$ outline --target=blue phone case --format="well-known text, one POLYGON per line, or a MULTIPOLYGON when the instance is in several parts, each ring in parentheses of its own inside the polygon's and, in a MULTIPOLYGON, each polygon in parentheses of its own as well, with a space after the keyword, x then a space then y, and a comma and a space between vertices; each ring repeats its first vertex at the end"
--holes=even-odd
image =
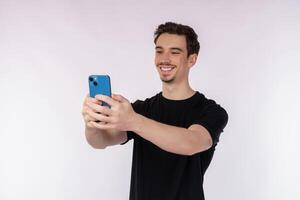
MULTIPOLYGON (((98 94, 100 94, 112 97, 111 96, 111 90, 110 77, 107 75, 90 75, 88 79, 89 85, 90 97, 96 98, 94 97, 98 94)), ((110 107, 109 105, 104 102, 101 105, 110 107)))

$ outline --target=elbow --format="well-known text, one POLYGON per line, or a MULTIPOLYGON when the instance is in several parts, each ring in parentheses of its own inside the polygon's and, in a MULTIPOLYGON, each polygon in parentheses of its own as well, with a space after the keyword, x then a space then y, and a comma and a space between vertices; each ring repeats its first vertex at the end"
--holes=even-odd
POLYGON ((188 148, 187 152, 186 150, 186 155, 190 156, 194 155, 198 153, 200 153, 207 150, 211 148, 213 144, 211 138, 209 141, 208 139, 205 143, 199 144, 195 144, 188 146, 191 148, 188 148))
POLYGON ((104 149, 107 147, 105 146, 100 146, 99 144, 95 144, 88 142, 90 146, 94 148, 95 149, 104 149))
POLYGON ((191 150, 187 151, 186 155, 188 156, 192 156, 196 154, 201 152, 201 150, 197 149, 189 149, 191 150))

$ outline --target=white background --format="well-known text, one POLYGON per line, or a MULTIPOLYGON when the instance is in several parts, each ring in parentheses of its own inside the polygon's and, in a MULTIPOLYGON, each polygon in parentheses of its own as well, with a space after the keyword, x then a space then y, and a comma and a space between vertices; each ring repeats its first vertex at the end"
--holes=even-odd
POLYGON ((102 150, 92 149, 85 140, 83 120, 81 116, 81 108, 84 97, 88 93, 87 80, 88 74, 107 74, 111 76, 113 92, 122 94, 131 101, 152 96, 161 90, 161 83, 156 72, 153 60, 154 56, 153 33, 158 24, 168 21, 174 21, 192 26, 198 34, 201 45, 199 60, 190 73, 191 86, 221 104, 229 114, 229 122, 222 135, 212 163, 205 176, 205 195, 208 200, 228 199, 233 200, 293 200, 300 199, 299 127, 300 119, 299 114, 300 36, 300 2, 296 0, 292 1, 220 1, 180 1, 176 0, 168 1, 159 0, 145 1, 99 1, 95 0, 59 1, 0 1, 0 200, 26 199, 35 200, 80 200, 84 199, 93 200, 99 199, 120 200, 127 199, 129 194, 132 151, 132 140, 124 146, 118 145, 102 150))

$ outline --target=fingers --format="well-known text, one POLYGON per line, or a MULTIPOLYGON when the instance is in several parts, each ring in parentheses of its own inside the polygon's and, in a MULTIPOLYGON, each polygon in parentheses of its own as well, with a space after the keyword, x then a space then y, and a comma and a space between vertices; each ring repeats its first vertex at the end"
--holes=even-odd
POLYGON ((84 115, 83 115, 85 123, 86 123, 88 126, 90 122, 103 123, 105 124, 112 121, 113 120, 105 115, 93 112, 94 111, 86 110, 84 115))
POLYGON ((86 124, 86 125, 91 128, 100 128, 95 126, 97 124, 104 125, 108 123, 104 122, 99 122, 91 121, 86 124))
POLYGON ((87 94, 84 100, 82 112, 83 118, 87 126, 91 128, 98 128, 94 125, 97 124, 99 129, 99 125, 103 125, 107 124, 110 120, 109 119, 106 115, 111 115, 111 111, 108 107, 104 106, 100 106, 101 102, 101 101, 91 97, 87 94))
POLYGON ((98 100, 94 98, 88 96, 86 99, 86 103, 92 103, 99 104, 102 103, 98 100))
POLYGON ((110 113, 111 112, 107 109, 105 108, 101 108, 103 107, 99 105, 102 103, 102 102, 96 99, 91 97, 90 98, 88 94, 87 94, 83 104, 82 114, 85 115, 89 109, 90 110, 91 110, 95 112, 99 112, 109 115, 110 113))
POLYGON ((111 114, 112 116, 112 110, 107 107, 108 106, 103 106, 93 103, 88 102, 87 105, 89 108, 91 110, 97 113, 99 113, 110 116, 111 114))
POLYGON ((92 97, 91 98, 89 94, 88 93, 85 97, 83 105, 84 104, 87 102, 99 103, 100 102, 96 99, 92 97))
POLYGON ((110 97, 105 95, 99 95, 101 94, 97 95, 96 94, 95 99, 96 99, 100 101, 104 102, 110 105, 111 106, 115 106, 117 103, 115 100, 110 97))
POLYGON ((122 114, 121 110, 122 111, 126 110, 126 106, 129 101, 124 97, 121 95, 117 94, 113 94, 112 97, 107 96, 103 95, 96 95, 95 98, 92 98, 87 95, 84 102, 83 109, 82 113, 87 126, 90 127, 106 130, 110 129, 114 129, 118 127, 118 124, 120 120, 126 118, 125 114, 121 115, 124 117, 120 118, 121 113, 122 114), (110 108, 106 106, 102 106, 100 105, 103 101, 112 107, 110 108))
POLYGON ((89 115, 85 115, 84 117, 84 121, 87 123, 91 122, 92 121, 96 121, 98 120, 89 115))
POLYGON ((94 119, 96 119, 92 121, 97 121, 109 123, 112 122, 112 119, 109 117, 105 115, 99 113, 99 114, 94 112, 90 112, 89 110, 88 115, 90 116, 94 119))
POLYGON ((114 129, 114 126, 110 124, 105 123, 101 123, 91 122, 90 123, 91 126, 99 129, 104 130, 114 129))

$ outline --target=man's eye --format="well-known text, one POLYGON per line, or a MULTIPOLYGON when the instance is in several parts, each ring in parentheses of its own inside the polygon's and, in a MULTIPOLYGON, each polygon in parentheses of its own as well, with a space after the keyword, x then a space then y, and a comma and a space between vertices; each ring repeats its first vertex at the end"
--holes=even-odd
POLYGON ((161 51, 156 51, 156 53, 160 54, 161 53, 163 52, 161 51))
POLYGON ((180 52, 172 52, 172 54, 180 54, 180 52))

